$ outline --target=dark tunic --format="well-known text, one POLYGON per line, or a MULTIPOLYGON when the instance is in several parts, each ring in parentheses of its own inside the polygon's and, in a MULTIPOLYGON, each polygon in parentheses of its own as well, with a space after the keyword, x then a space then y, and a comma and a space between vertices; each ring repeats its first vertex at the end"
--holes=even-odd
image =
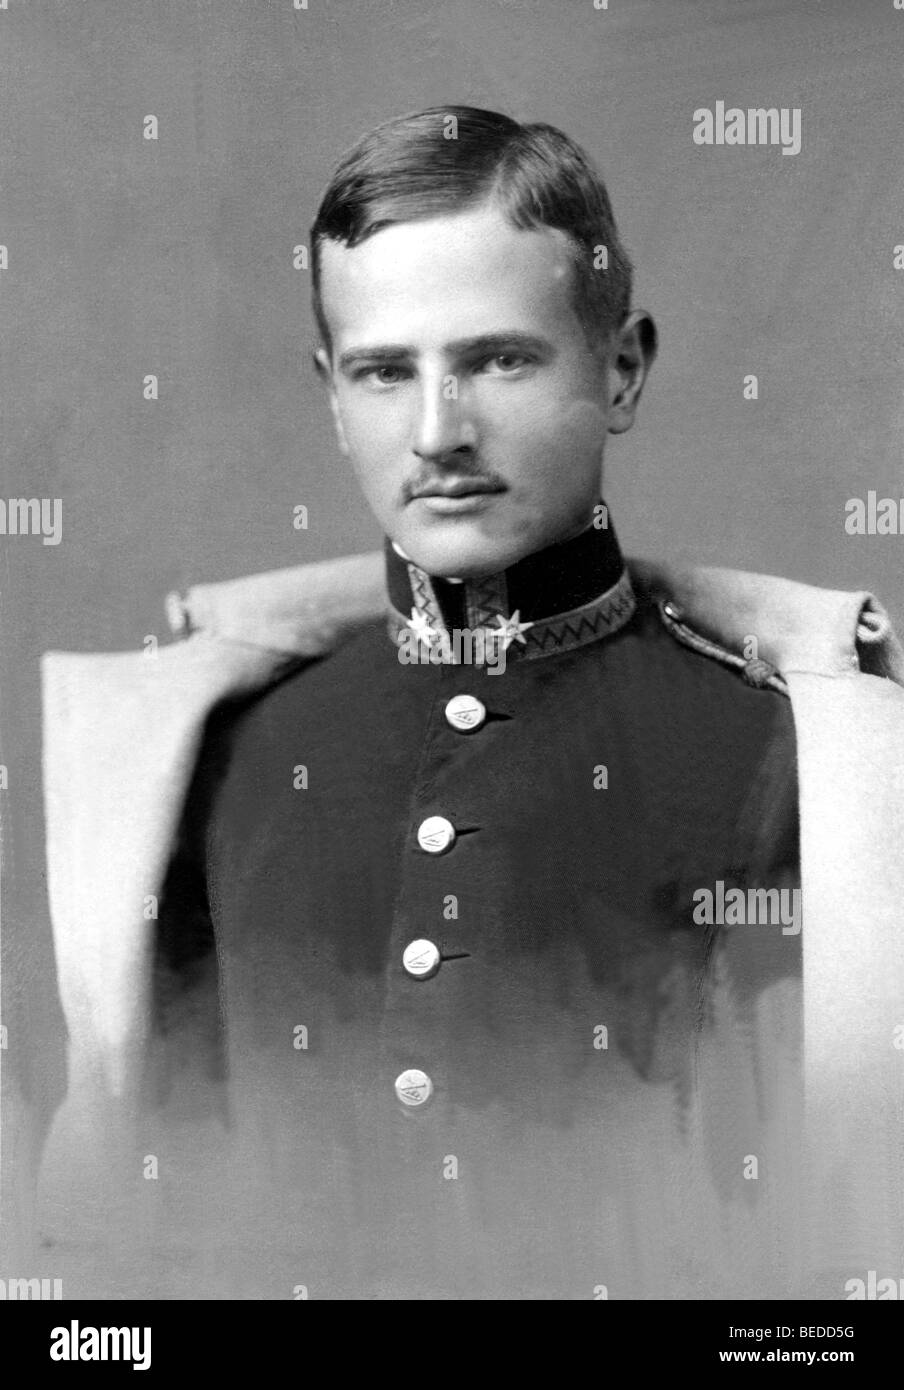
MULTIPOLYGON (((799 882, 794 732, 788 699, 677 643, 646 599, 614 634, 521 660, 514 642, 504 674, 469 665, 403 664, 383 620, 364 626, 329 657, 310 664, 249 705, 220 712, 212 724, 191 808, 195 842, 173 877, 160 942, 186 978, 201 978, 190 937, 173 935, 172 910, 202 886, 215 953, 226 1102, 224 1125, 207 1161, 179 1176, 186 1223, 200 1223, 232 1273, 223 1289, 245 1296, 363 1298, 597 1298, 719 1296, 724 1276, 709 1267, 697 1223, 727 1203, 768 1224, 741 1160, 768 1150, 772 1108, 795 1113, 789 1094, 767 1096, 782 1066, 762 1059, 760 1005, 800 982, 800 937, 775 924, 722 927, 694 922, 694 891, 723 885, 792 886, 799 882), (469 733, 450 724, 445 707, 454 695, 477 696, 487 717, 469 733), (424 979, 403 967, 404 948, 418 939, 434 944, 442 962, 424 979), (442 854, 424 850, 417 828, 436 815, 453 825, 456 839, 442 854), (430 1097, 414 1107, 400 1101, 395 1081, 410 1068, 429 1077, 430 1097)), ((509 601, 523 619, 578 607, 622 570, 612 530, 590 533, 508 575, 509 601)), ((413 604, 406 563, 387 550, 391 598, 406 617, 413 604)), ((466 587, 437 583, 433 590, 449 626, 466 616, 466 587)))

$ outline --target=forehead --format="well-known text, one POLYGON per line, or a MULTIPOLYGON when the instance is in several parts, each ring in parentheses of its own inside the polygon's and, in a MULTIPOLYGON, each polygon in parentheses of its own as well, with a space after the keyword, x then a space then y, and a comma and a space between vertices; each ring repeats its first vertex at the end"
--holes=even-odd
POLYGON ((403 223, 383 229, 352 249, 327 240, 321 248, 321 300, 336 351, 353 344, 385 342, 431 345, 507 328, 551 335, 579 330, 572 300, 574 265, 572 248, 564 232, 546 227, 524 230, 514 227, 497 207, 484 207, 454 215, 403 223))

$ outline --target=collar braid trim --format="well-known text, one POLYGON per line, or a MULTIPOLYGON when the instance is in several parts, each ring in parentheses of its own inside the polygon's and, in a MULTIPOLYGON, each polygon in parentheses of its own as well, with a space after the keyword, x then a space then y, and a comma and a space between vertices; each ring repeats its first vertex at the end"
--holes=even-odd
MULTIPOLYGON (((506 645, 508 658, 520 661, 540 658, 571 650, 615 634, 630 621, 636 610, 636 599, 627 566, 614 585, 590 602, 574 609, 526 624, 520 624, 522 631, 518 640, 506 645)), ((431 630, 433 638, 446 643, 450 655, 447 664, 455 664, 452 637, 445 624, 429 576, 413 564, 408 564, 415 604, 414 614, 431 630)), ((499 634, 498 620, 510 624, 518 615, 507 615, 490 605, 489 595, 474 605, 483 620, 469 630, 488 639, 499 634)), ((389 622, 390 637, 398 644, 412 636, 412 620, 390 607, 389 622)), ((425 635, 421 640, 429 647, 432 637, 425 635)))

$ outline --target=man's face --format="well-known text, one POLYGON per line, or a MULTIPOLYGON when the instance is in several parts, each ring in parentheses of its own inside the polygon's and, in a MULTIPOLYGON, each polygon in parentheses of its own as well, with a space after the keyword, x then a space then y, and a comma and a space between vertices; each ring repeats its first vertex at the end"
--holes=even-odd
POLYGON ((321 300, 332 337, 332 358, 319 357, 329 375, 340 446, 351 461, 366 498, 385 532, 421 567, 439 576, 468 576, 497 571, 546 546, 570 537, 590 523, 599 494, 606 431, 628 428, 617 404, 625 375, 593 353, 573 304, 574 264, 566 236, 552 229, 518 230, 494 206, 486 205, 459 214, 387 227, 352 250, 330 241, 322 246, 321 300))

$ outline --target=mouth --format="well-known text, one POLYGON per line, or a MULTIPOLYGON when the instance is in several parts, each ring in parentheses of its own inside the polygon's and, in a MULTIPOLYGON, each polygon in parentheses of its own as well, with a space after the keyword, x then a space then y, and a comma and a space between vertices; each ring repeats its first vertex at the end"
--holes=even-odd
POLYGON ((504 487, 485 480, 470 478, 458 478, 430 484, 414 493, 412 500, 418 502, 429 511, 440 514, 452 514, 474 511, 490 505, 491 499, 505 491, 504 487))

